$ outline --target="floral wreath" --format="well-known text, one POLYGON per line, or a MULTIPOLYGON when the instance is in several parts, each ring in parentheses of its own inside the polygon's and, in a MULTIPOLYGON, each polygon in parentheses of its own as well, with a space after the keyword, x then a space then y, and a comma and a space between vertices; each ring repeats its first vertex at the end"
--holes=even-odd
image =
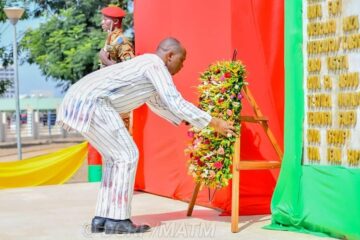
MULTIPOLYGON (((239 134, 240 130, 240 124, 239 117, 242 106, 241 101, 243 97, 241 93, 242 88, 245 83, 245 66, 239 61, 219 61, 209 66, 207 70, 200 75, 200 79, 201 83, 198 87, 198 91, 200 92, 199 107, 203 110, 209 113, 212 117, 216 117, 233 123, 236 133, 239 134)), ((195 182, 210 188, 221 188, 227 186, 232 176, 231 171, 232 159, 234 151, 234 147, 235 137, 225 137, 215 132, 213 128, 209 127, 199 130, 193 127, 189 129, 188 136, 192 139, 185 151, 189 155, 188 168, 188 173, 193 176, 195 182)))

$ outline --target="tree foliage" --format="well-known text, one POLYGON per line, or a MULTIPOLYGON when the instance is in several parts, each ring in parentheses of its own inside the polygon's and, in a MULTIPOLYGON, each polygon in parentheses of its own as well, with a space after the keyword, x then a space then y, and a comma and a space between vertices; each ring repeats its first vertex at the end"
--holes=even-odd
POLYGON ((8 79, 4 79, 6 80, 1 80, 0 83, 0 98, 3 94, 4 96, 4 94, 9 87, 13 86, 13 82, 8 79))
MULTIPOLYGON (((105 41, 106 35, 101 28, 101 18, 100 9, 105 6, 112 4, 117 5, 127 10, 132 0, 113 1, 109 0, 37 0, 35 5, 26 9, 28 18, 44 16, 45 20, 38 28, 27 30, 20 41, 19 46, 20 56, 21 60, 33 64, 37 64, 44 75, 48 78, 54 79, 65 90, 72 84, 85 75, 93 71, 99 67, 98 53, 105 41)), ((132 14, 128 14, 123 25, 125 30, 132 26, 132 14)))

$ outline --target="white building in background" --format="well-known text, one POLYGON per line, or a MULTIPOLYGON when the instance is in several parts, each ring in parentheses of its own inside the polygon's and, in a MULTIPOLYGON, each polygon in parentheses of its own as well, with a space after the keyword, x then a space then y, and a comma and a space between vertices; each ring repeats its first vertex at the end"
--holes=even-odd
POLYGON ((30 93, 30 97, 35 98, 49 98, 54 97, 54 95, 53 91, 49 90, 32 90, 30 93))
POLYGON ((14 70, 12 66, 10 66, 6 68, 0 67, 0 81, 4 81, 9 80, 13 83, 11 87, 10 85, 7 90, 1 97, 6 98, 14 98, 15 94, 15 89, 14 82, 15 74, 14 70))

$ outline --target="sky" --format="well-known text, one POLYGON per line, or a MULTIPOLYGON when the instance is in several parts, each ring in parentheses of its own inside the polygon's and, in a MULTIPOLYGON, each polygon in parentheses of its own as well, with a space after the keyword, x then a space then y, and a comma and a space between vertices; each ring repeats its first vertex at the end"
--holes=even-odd
MULTIPOLYGON (((59 97, 64 95, 61 92, 61 87, 56 87, 56 82, 52 80, 46 80, 39 69, 36 64, 30 65, 26 63, 22 64, 22 66, 19 62, 19 91, 21 95, 25 94, 29 94, 35 91, 44 91, 50 92, 54 95, 52 96, 59 97)), ((8 21, 4 23, 0 23, 0 46, 5 46, 13 44, 13 27, 8 21)), ((24 20, 20 21, 16 24, 17 32, 17 37, 28 28, 36 28, 41 23, 41 19, 35 19, 33 20, 24 20)))

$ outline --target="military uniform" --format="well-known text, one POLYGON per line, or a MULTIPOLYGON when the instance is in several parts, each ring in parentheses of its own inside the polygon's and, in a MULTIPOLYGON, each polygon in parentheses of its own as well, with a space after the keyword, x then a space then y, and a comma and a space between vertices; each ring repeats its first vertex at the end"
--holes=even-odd
MULTIPOLYGON (((111 32, 110 32, 106 40, 104 47, 105 52, 109 53, 109 59, 117 63, 125 61, 130 59, 134 57, 134 51, 132 43, 125 37, 121 28, 116 28, 111 32)), ((116 18, 120 18, 125 16, 125 12, 121 9, 117 7, 108 7, 101 10, 102 14, 109 17, 116 18)), ((121 116, 127 129, 132 133, 132 113, 122 113, 121 116)), ((106 66, 101 63, 101 67, 106 67, 106 66)))
MULTIPOLYGON (((104 46, 100 53, 104 52, 108 53, 108 60, 112 61, 111 63, 107 62, 103 63, 101 59, 99 61, 100 68, 104 68, 109 65, 116 63, 122 62, 130 59, 134 57, 134 52, 133 47, 131 43, 124 35, 121 28, 121 22, 122 18, 126 16, 126 12, 120 8, 115 6, 110 6, 102 9, 101 12, 103 15, 102 21, 106 22, 104 30, 109 31, 106 39, 104 42, 104 46), (111 21, 111 25, 109 24, 111 21)), ((102 166, 102 157, 98 151, 89 143, 88 150, 89 155, 88 160, 89 166, 102 166)), ((127 130, 132 134, 132 113, 128 112, 129 113, 121 113, 121 117, 127 130)), ((89 171, 89 178, 92 181, 101 181, 101 175, 95 174, 91 175, 89 171)))
MULTIPOLYGON (((116 63, 125 61, 130 59, 134 57, 134 52, 133 47, 131 43, 123 34, 122 29, 116 29, 110 33, 105 43, 104 50, 109 53, 109 55, 110 59, 116 62, 116 63)), ((126 127, 129 131, 131 134, 132 132, 132 113, 123 113, 125 114, 121 114, 121 118, 122 118, 126 127)))
POLYGON ((131 43, 123 34, 122 29, 116 29, 110 33, 106 41, 104 48, 105 51, 109 53, 110 59, 118 63, 119 62, 125 61, 130 59, 134 57, 134 52, 133 47, 131 43))

